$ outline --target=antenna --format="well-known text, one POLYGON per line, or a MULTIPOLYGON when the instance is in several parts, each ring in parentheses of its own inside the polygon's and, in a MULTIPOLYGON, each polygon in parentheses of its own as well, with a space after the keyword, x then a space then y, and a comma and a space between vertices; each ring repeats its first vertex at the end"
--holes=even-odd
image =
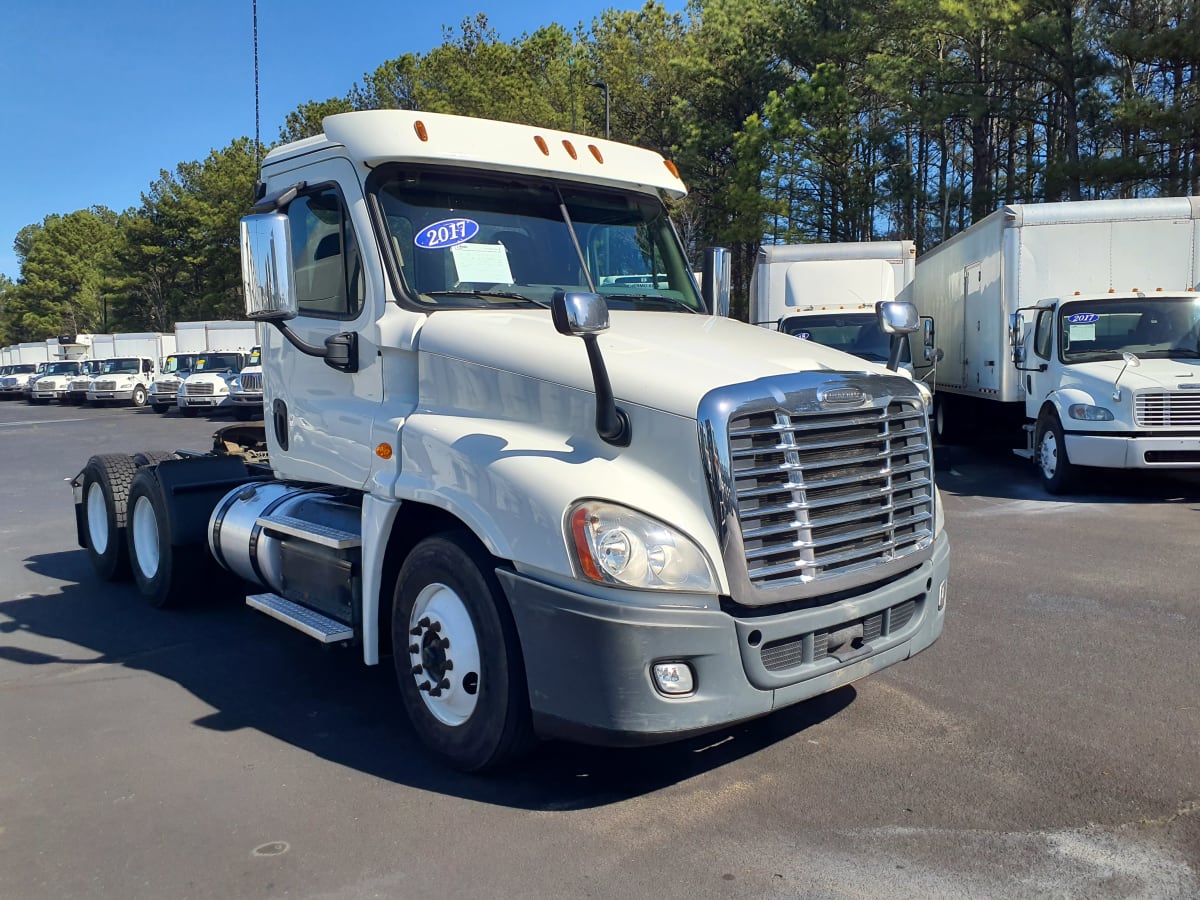
POLYGON ((254 68, 255 108, 255 171, 257 172, 260 166, 260 117, 259 94, 259 70, 258 47, 257 10, 257 0, 252 0, 253 36, 254 68))

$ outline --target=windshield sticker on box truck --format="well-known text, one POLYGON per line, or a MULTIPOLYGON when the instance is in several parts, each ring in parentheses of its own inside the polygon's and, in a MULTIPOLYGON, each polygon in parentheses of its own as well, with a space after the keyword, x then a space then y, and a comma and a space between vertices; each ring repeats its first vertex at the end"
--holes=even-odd
POLYGON ((501 244, 487 244, 478 243, 455 245, 451 250, 457 277, 460 282, 512 284, 514 280, 509 263, 506 248, 501 244))
POLYGON ((414 238, 414 244, 420 248, 433 250, 448 248, 467 242, 477 235, 479 231, 479 224, 473 220, 462 218, 457 218, 439 221, 427 226, 417 233, 414 238))
POLYGON ((800 339, 805 340, 811 340, 812 336, 810 332, 800 331, 796 332, 794 336, 800 339))
POLYGON ((1067 322, 1072 325, 1081 324, 1092 324, 1098 322, 1099 318, 1099 314, 1089 313, 1077 313, 1067 317, 1067 322))

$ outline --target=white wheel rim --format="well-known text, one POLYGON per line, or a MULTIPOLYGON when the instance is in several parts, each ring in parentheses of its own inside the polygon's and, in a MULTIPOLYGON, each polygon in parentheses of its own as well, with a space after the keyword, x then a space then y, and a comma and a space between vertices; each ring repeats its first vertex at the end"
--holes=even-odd
POLYGON ((106 552, 109 540, 107 510, 103 490, 99 483, 93 483, 89 488, 87 500, 87 512, 88 534, 90 542, 94 551, 102 555, 106 552))
POLYGON ((457 593, 444 584, 434 582, 421 591, 414 604, 409 624, 409 654, 412 673, 420 695, 430 713, 442 723, 451 727, 462 725, 471 717, 477 705, 480 686, 480 650, 475 628, 465 605, 457 593))
POLYGON ((160 563, 160 548, 156 514, 153 505, 147 497, 143 496, 138 498, 133 510, 132 525, 133 556, 142 575, 147 579, 153 579, 158 571, 160 563))
POLYGON ((1056 438, 1053 430, 1047 429, 1042 438, 1040 458, 1041 467, 1044 477, 1048 479, 1053 478, 1057 469, 1057 457, 1058 451, 1056 438))

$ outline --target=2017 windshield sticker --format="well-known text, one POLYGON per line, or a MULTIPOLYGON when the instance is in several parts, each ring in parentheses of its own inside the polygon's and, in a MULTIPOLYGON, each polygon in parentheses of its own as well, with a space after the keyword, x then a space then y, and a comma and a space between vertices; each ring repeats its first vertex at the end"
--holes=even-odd
POLYGON ((1098 322, 1099 318, 1099 314, 1089 313, 1077 313, 1067 317, 1068 324, 1088 324, 1098 322))
POLYGON ((811 340, 811 333, 806 331, 800 331, 795 333, 795 337, 802 340, 811 340))
POLYGON ((479 231, 479 224, 473 220, 462 218, 453 218, 439 221, 427 226, 417 233, 414 238, 414 245, 424 249, 442 249, 452 247, 467 242, 477 235, 479 231))

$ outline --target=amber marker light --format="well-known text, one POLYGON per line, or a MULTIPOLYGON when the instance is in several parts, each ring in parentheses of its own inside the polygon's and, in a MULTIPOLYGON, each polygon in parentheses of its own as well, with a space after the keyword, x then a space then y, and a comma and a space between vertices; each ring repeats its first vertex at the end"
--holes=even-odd
POLYGON ((544 138, 539 135, 534 137, 534 141, 543 154, 544 155, 549 156, 549 149, 547 143, 544 138))
POLYGON ((603 164, 604 160, 600 150, 595 144, 589 144, 588 148, 591 153, 598 163, 603 164))
POLYGON ((680 174, 675 164, 669 160, 664 160, 664 165, 675 178, 681 180, 680 174))
POLYGON ((393 452, 391 445, 387 443, 379 443, 375 449, 375 454, 380 458, 384 460, 388 460, 392 458, 393 452))
POLYGON ((414 122, 414 129, 419 139, 423 142, 428 142, 428 133, 426 127, 422 121, 418 120, 414 122))
POLYGON ((589 521, 589 513, 586 509, 580 508, 572 515, 571 522, 572 535, 575 545, 576 556, 585 575, 596 581, 604 580, 594 560, 591 555, 587 533, 589 521))

